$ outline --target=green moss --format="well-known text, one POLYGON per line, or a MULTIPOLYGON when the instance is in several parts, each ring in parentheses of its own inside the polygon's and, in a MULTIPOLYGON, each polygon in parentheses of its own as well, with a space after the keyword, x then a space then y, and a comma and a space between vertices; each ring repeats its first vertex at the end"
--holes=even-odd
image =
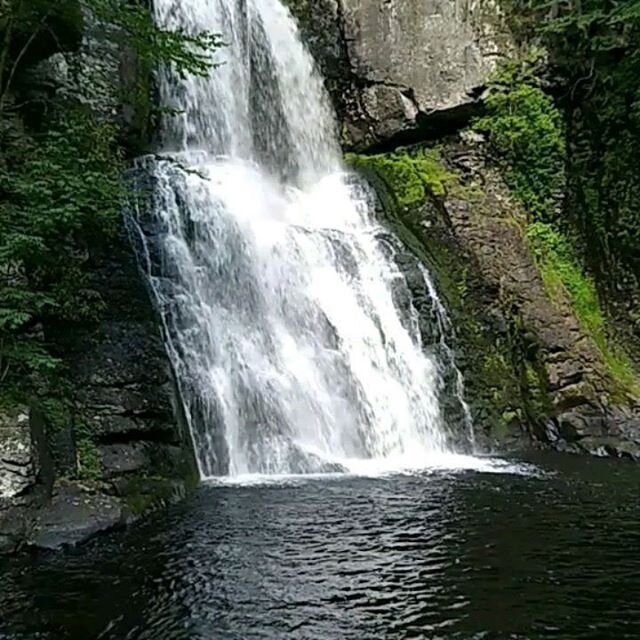
POLYGON ((551 297, 557 300, 566 295, 570 302, 574 313, 583 330, 591 336, 601 352, 610 374, 617 386, 624 390, 636 393, 640 391, 632 363, 622 349, 608 338, 605 318, 594 282, 586 276, 579 264, 567 239, 548 225, 543 223, 535 223, 530 225, 526 233, 526 238, 539 266, 544 283, 551 297))
POLYGON ((495 406, 500 408, 504 413, 512 410, 514 399, 518 397, 517 382, 513 374, 513 368, 506 354, 499 349, 493 346, 484 352, 484 356, 482 364, 481 379, 485 380, 491 390, 491 399, 495 406))
POLYGON ((346 160, 353 168, 374 171, 385 183, 394 196, 399 206, 406 211, 417 207, 424 203, 427 192, 436 197, 444 196, 448 187, 457 182, 457 177, 443 166, 439 153, 436 149, 421 149, 413 153, 403 152, 367 156, 347 153, 346 160))
POLYGON ((75 442, 76 452, 77 474, 79 479, 87 481, 96 481, 102 479, 102 467, 99 452, 91 431, 89 427, 85 424, 75 425, 75 442))
POLYGON ((53 433, 58 433, 68 428, 71 423, 71 408, 67 400, 57 397, 47 397, 40 402, 40 406, 47 425, 47 430, 53 433))
POLYGON ((548 382, 545 367, 538 362, 524 361, 524 373, 523 387, 526 392, 526 407, 530 420, 534 421, 538 421, 552 414, 552 409, 551 402, 548 390, 548 382))
POLYGON ((576 318, 585 332, 591 336, 600 350, 614 385, 613 391, 625 391, 638 392, 637 378, 630 359, 607 335, 607 323, 596 287, 592 279, 587 277, 566 234, 560 231, 568 228, 567 221, 559 217, 558 199, 566 188, 565 171, 566 155, 564 117, 550 97, 540 88, 538 78, 542 58, 537 51, 524 60, 508 62, 499 69, 492 81, 492 92, 486 103, 487 114, 473 123, 474 129, 487 135, 495 159, 505 168, 505 179, 514 194, 525 207, 530 223, 525 233, 529 245, 536 259, 548 293, 555 300, 568 299, 576 318))
POLYGON ((176 484, 170 479, 158 476, 140 476, 131 479, 128 483, 125 490, 127 505, 132 514, 137 515, 141 515, 157 506, 164 504, 172 499, 176 491, 176 484))
POLYGON ((491 92, 486 101, 487 114, 475 120, 473 128, 487 136, 494 155, 505 167, 505 179, 508 185, 524 205, 528 213, 536 220, 552 221, 556 214, 556 202, 565 185, 564 167, 566 156, 564 124, 562 114, 553 101, 537 84, 535 71, 538 61, 537 54, 522 61, 508 62, 499 69, 491 84, 491 92))

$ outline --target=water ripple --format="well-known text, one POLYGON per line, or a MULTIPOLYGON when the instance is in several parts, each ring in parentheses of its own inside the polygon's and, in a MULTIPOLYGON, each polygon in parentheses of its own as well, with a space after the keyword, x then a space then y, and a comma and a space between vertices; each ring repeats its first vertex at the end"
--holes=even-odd
POLYGON ((100 540, 71 554, 4 562, 0 598, 0 638, 135 640, 337 640, 365 640, 418 638, 564 640, 637 638, 640 627, 640 509, 636 498, 640 469, 634 466, 560 458, 539 462, 535 475, 483 473, 475 470, 299 480, 231 486, 204 486, 194 500, 129 533, 100 540))

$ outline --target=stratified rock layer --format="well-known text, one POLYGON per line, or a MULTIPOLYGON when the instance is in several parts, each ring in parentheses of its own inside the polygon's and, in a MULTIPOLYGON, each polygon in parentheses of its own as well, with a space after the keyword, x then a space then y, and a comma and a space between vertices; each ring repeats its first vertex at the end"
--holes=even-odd
MULTIPOLYGON (((47 321, 37 327, 62 365, 63 379, 51 384, 31 380, 28 395, 17 397, 0 395, 0 554, 27 545, 50 549, 77 544, 100 532, 119 526, 180 497, 198 481, 191 440, 176 396, 170 363, 164 348, 161 324, 151 304, 123 223, 119 234, 104 250, 86 255, 87 296, 99 296, 100 306, 95 318, 76 323, 47 321)), ((135 113, 132 105, 122 104, 122 97, 135 82, 141 70, 131 51, 121 51, 105 41, 98 25, 86 13, 77 22, 75 13, 73 37, 59 41, 53 49, 35 38, 34 47, 40 54, 27 60, 16 75, 11 98, 25 107, 20 126, 46 128, 49 109, 78 105, 91 109, 97 117, 120 127, 130 153, 136 153, 146 137, 146 113, 135 113)))

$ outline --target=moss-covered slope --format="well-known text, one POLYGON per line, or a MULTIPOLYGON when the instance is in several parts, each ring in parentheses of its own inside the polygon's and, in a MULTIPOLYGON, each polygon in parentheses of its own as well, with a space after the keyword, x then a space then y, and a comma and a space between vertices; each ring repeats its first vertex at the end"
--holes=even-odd
POLYGON ((620 431, 632 432, 635 376, 626 357, 618 351, 614 353, 603 336, 601 315, 588 280, 546 228, 530 222, 530 217, 487 157, 488 149, 481 136, 470 131, 435 148, 416 147, 389 154, 347 157, 350 164, 367 176, 385 201, 385 220, 404 243, 430 267, 447 302, 456 328, 460 358, 477 424, 493 442, 520 439, 526 434, 538 441, 596 451, 602 448, 628 452, 636 449, 620 431))

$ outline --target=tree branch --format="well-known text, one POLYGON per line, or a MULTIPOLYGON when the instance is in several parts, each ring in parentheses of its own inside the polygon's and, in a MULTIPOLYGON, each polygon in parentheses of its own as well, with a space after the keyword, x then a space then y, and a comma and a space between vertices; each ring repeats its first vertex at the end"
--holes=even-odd
POLYGON ((23 47, 16 58, 13 64, 6 83, 0 95, 0 113, 2 112, 4 104, 5 98, 9 90, 20 63, 42 28, 46 23, 52 12, 49 12, 44 15, 23 47))

